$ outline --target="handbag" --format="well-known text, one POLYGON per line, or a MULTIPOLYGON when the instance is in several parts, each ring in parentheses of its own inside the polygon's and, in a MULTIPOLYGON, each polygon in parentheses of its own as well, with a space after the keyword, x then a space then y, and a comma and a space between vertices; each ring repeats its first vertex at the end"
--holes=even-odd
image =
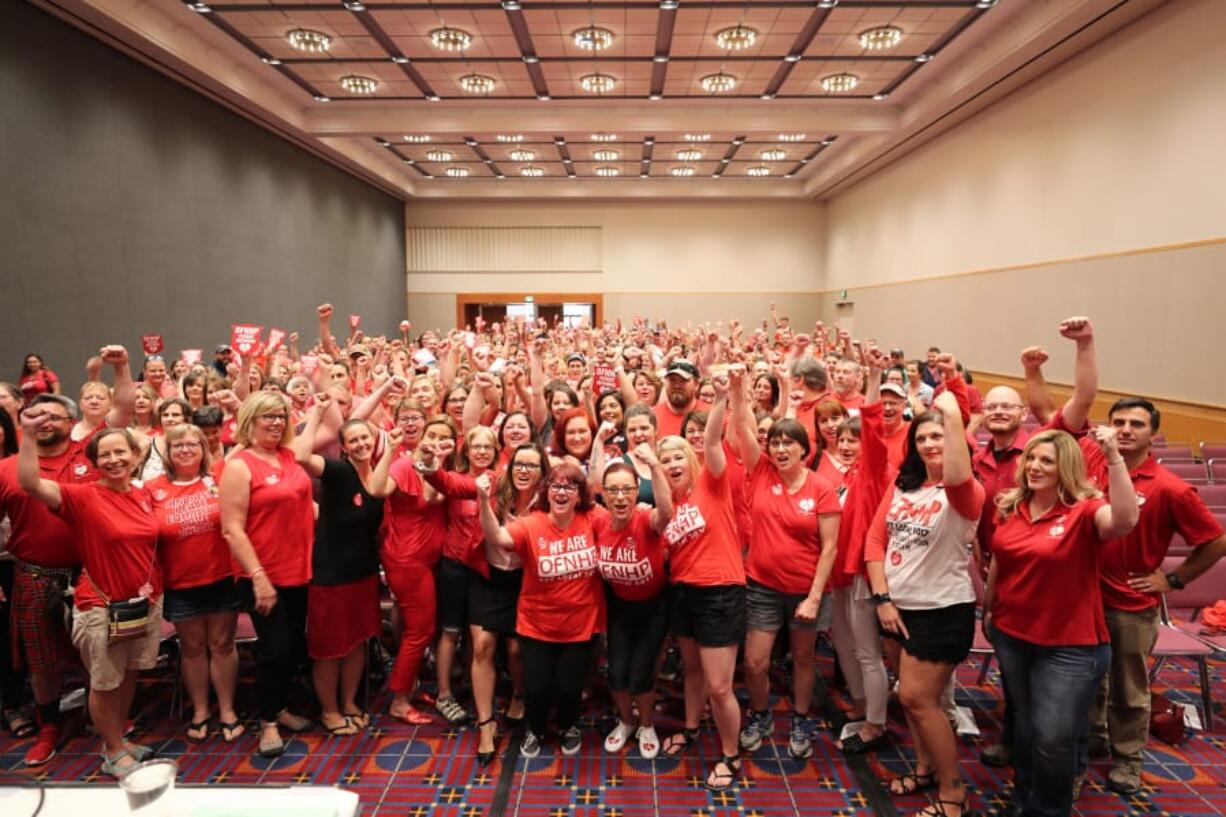
MULTIPOLYGON (((84 576, 96 593, 106 606, 108 622, 108 644, 117 644, 142 638, 146 635, 149 615, 149 600, 145 595, 123 601, 111 601, 97 586, 85 571, 84 576)), ((146 582, 151 578, 155 558, 151 563, 146 582)))
POLYGON ((1182 741, 1186 737, 1183 708, 1162 695, 1157 693, 1151 693, 1150 732, 1161 740, 1173 745, 1182 741))

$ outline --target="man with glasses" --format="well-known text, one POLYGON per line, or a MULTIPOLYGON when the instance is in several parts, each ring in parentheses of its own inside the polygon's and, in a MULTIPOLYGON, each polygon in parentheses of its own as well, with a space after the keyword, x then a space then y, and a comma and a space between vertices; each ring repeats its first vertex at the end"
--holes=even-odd
MULTIPOLYGON (((977 449, 972 458, 972 466, 986 493, 983 513, 978 529, 981 569, 986 571, 990 553, 989 549, 995 525, 995 496, 1015 487, 1018 460, 1031 434, 1021 427, 1027 413, 1026 404, 1016 390, 1007 386, 996 386, 984 398, 984 427, 993 435, 990 444, 977 449)), ((1075 374, 1073 395, 1042 429, 1060 429, 1076 434, 1084 432, 1097 391, 1097 367, 1092 325, 1086 317, 1068 318, 1060 324, 1060 334, 1076 343, 1075 374)), ((987 746, 981 753, 981 761, 992 766, 1011 765, 1012 718, 1008 692, 1005 688, 1005 712, 1002 724, 1001 743, 987 746)), ((1022 352, 1022 365, 1028 372, 1037 356, 1046 359, 1046 352, 1039 347, 1029 347, 1022 352)))
MULTIPOLYGON (((26 766, 43 765, 55 755, 61 738, 61 718, 59 709, 63 672, 75 659, 76 652, 71 646, 65 617, 64 594, 79 563, 74 534, 62 518, 22 490, 16 476, 16 456, 0 461, 0 517, 8 515, 12 530, 7 549, 18 559, 11 609, 12 638, 17 659, 29 669, 38 716, 39 734, 25 756, 26 766)), ((41 478, 67 484, 95 481, 98 476, 85 459, 83 446, 72 446, 69 433, 79 414, 75 403, 66 397, 44 394, 33 399, 31 406, 39 406, 43 414, 36 433, 41 478)))

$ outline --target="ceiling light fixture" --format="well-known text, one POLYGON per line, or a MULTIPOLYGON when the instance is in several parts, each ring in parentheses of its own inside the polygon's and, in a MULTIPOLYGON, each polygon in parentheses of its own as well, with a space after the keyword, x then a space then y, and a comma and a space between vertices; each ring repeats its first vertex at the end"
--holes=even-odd
POLYGON ((787 156, 786 150, 774 148, 760 151, 759 156, 760 159, 767 162, 777 162, 785 160, 787 156))
POLYGON ((669 55, 657 55, 653 57, 653 62, 658 63, 665 63, 669 62, 669 55))
POLYGON ((530 162, 536 158, 536 154, 535 151, 524 149, 515 149, 510 152, 509 156, 512 161, 521 162, 530 162))
POLYGON ((591 134, 591 140, 597 142, 612 142, 617 140, 617 134, 602 132, 598 132, 591 134))
POLYGON ((496 87, 496 80, 490 76, 477 73, 472 73, 461 76, 458 81, 461 88, 466 92, 472 94, 488 94, 496 87))
POLYGON ((542 94, 537 96, 537 101, 550 101, 551 97, 546 94, 542 94))
POLYGON ((521 168, 520 173, 523 177, 537 178, 545 175, 545 170, 541 167, 529 165, 521 168))
POLYGON ((983 10, 989 9, 993 7, 997 4, 997 0, 979 0, 976 4, 976 8, 983 10))
POLYGON ((444 26, 429 32, 430 40, 435 47, 445 51, 464 51, 472 44, 473 38, 470 33, 461 29, 444 26))
POLYGON ((690 165, 683 165, 681 166, 677 166, 670 169, 670 175, 677 177, 691 177, 697 174, 696 168, 690 165))
POLYGON ((376 142, 382 147, 386 148, 390 147, 390 143, 388 141, 381 138, 376 138, 376 142))
POLYGON ((441 100, 439 96, 434 94, 430 94, 425 97, 426 101, 431 102, 437 102, 441 100))
POLYGON ((274 57, 269 56, 265 56, 261 58, 264 63, 274 66, 283 64, 281 60, 274 57))
POLYGON ((859 83, 859 76, 848 72, 841 72, 823 77, 820 81, 821 87, 828 93, 836 94, 839 93, 847 93, 853 90, 859 83))
POLYGON ((784 57, 784 61, 790 63, 796 63, 802 60, 802 55, 798 54, 789 54, 784 57))
POLYGON ((914 59, 915 62, 920 63, 925 63, 929 62, 933 59, 934 55, 929 53, 922 53, 924 54, 917 55, 914 59))
POLYGON ((736 87, 737 81, 737 77, 722 71, 717 73, 702 76, 700 80, 700 84, 704 91, 710 94, 721 94, 730 92, 736 87))
POLYGON ((438 149, 434 149, 427 152, 426 159, 432 162, 449 162, 454 158, 454 154, 450 151, 438 149))
POLYGON ((517 143, 522 142, 524 138, 522 134, 496 134, 496 141, 504 143, 517 143))
POLYGON ((526 64, 535 64, 539 63, 539 58, 534 55, 526 55, 522 57, 522 61, 526 64))
POLYGON ((330 36, 322 32, 306 29, 293 29, 287 33, 286 37, 290 46, 296 50, 308 53, 317 53, 326 52, 330 47, 332 40, 330 36))
POLYGON ((750 177, 764 177, 769 175, 770 171, 769 167, 762 165, 749 167, 746 172, 750 177))
POLYGON ((603 162, 612 162, 617 161, 620 157, 619 151, 608 148, 603 148, 593 152, 593 157, 596 161, 603 162))
POLYGON ((659 101, 663 98, 661 94, 656 94, 654 93, 649 96, 650 101, 659 101))
POLYGON ((507 11, 517 11, 522 8, 521 3, 517 0, 502 0, 502 8, 507 11))
POLYGON ((895 26, 886 25, 867 29, 859 33, 858 40, 863 48, 870 51, 878 51, 892 48, 898 45, 903 36, 903 30, 895 26))
POLYGON ((872 99, 876 101, 882 101, 888 99, 888 94, 883 92, 878 93, 873 95, 872 99))
POLYGON ((194 11, 201 14, 206 14, 212 12, 212 9, 206 4, 201 2, 189 3, 189 8, 194 11))
POLYGON ((591 51, 601 51, 610 47, 614 38, 613 32, 605 28, 592 25, 573 31, 572 36, 575 44, 581 49, 591 51))
POLYGON ((741 25, 737 25, 718 31, 715 35, 716 44, 721 48, 731 51, 736 51, 746 49, 752 46, 756 41, 758 33, 755 29, 741 25))
POLYGON ((691 148, 683 149, 676 152, 676 157, 679 161, 688 162, 692 162, 700 160, 703 155, 702 151, 691 148))
POLYGON ((663 10, 674 10, 678 8, 679 4, 678 0, 661 0, 660 7, 663 10))
POLYGON ((606 177, 606 178, 619 176, 621 171, 619 167, 611 165, 602 165, 594 168, 594 172, 597 176, 606 177))
POLYGON ((594 73, 585 75, 580 78, 580 85, 586 92, 600 95, 613 91, 617 84, 617 79, 611 75, 602 73, 594 73))
POLYGON ((372 78, 359 75, 347 75, 340 78, 340 84, 343 89, 352 94, 359 95, 371 95, 375 93, 378 86, 378 82, 372 78))
POLYGON ((315 95, 314 97, 315 101, 320 102, 331 102, 330 97, 323 95, 315 95))
POLYGON ((453 178, 464 178, 469 176, 470 170, 466 167, 456 166, 446 168, 446 176, 453 178))
POLYGON ((820 141, 820 146, 827 147, 833 144, 834 139, 827 138, 829 139, 824 139, 820 141))
POLYGON ((683 140, 691 142, 707 142, 711 140, 711 133, 684 133, 683 140))
POLYGON ((818 5, 819 8, 827 8, 825 9, 833 8, 838 5, 838 0, 819 0, 818 5))
POLYGON ((366 6, 357 0, 346 0, 342 4, 345 9, 354 12, 362 12, 366 11, 366 6))
POLYGON ((775 99, 775 94, 769 93, 765 93, 760 96, 761 100, 769 101, 775 99))
POLYGON ((405 57, 402 55, 395 55, 391 57, 391 62, 398 64, 407 64, 410 62, 409 58, 405 57))
POLYGON ((799 142, 805 139, 806 134, 802 133, 781 133, 777 135, 779 141, 788 142, 799 142))

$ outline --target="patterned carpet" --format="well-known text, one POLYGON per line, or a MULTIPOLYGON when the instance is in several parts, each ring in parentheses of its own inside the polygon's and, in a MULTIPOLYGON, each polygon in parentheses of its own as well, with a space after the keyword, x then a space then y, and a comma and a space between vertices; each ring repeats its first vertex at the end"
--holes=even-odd
MULTIPOLYGON (((819 695, 814 759, 802 763, 791 759, 786 752, 788 700, 772 698, 776 719, 775 740, 744 760, 742 778, 726 793, 707 792, 701 782, 719 750, 709 723, 698 746, 682 759, 641 760, 633 746, 620 756, 605 755, 600 744, 609 725, 607 701, 598 692, 583 723, 585 743, 577 757, 561 757, 550 741, 537 759, 521 760, 513 741, 500 737, 499 758, 484 771, 477 766, 475 731, 442 725, 409 726, 379 714, 368 733, 335 739, 317 731, 294 737, 285 755, 272 761, 253 757, 254 736, 228 746, 217 735, 200 744, 188 744, 181 736, 182 724, 170 718, 170 683, 149 682, 139 692, 138 740, 179 761, 182 783, 339 785, 360 794, 364 815, 431 817, 754 817, 909 814, 926 805, 923 797, 891 798, 877 781, 904 771, 911 756, 899 710, 891 709, 891 729, 899 739, 891 749, 851 764, 834 749, 829 737, 838 711, 830 694, 819 695)), ((1106 764, 1096 763, 1077 807, 1081 815, 1226 815, 1226 738, 1199 732, 1176 748, 1152 739, 1146 753, 1143 793, 1126 799, 1105 788, 1106 764)), ((975 791, 975 801, 986 814, 996 814, 1004 804, 1008 773, 978 763, 981 740, 992 740, 998 731, 999 698, 994 670, 982 687, 976 685, 979 667, 966 663, 959 669, 958 703, 972 710, 983 737, 959 739, 964 772, 975 791)), ((83 730, 79 711, 73 719, 77 731, 40 775, 49 781, 97 781, 98 741, 83 730)), ((1176 661, 1163 669, 1157 687, 1182 703, 1200 701, 1194 664, 1176 661)), ((680 725, 679 687, 664 683, 658 726, 662 737, 680 725)), ((19 771, 27 742, 1 738, 0 768, 19 771)), ((1226 701, 1223 664, 1212 665, 1216 699, 1226 701)), ((822 676, 829 680, 832 668, 828 649, 822 653, 822 676)), ((251 707, 250 687, 240 688, 240 706, 251 707)), ((786 679, 778 672, 772 689, 787 689, 786 679)), ((376 696, 375 711, 386 712, 386 696, 376 696)))

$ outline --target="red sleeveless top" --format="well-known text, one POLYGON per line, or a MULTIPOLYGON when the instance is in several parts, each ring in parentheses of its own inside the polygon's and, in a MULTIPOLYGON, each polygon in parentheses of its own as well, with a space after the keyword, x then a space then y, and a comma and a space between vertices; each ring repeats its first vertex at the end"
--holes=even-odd
MULTIPOLYGON (((292 452, 286 448, 280 448, 277 453, 280 467, 276 468, 245 450, 236 454, 247 466, 251 475, 246 531, 256 553, 270 581, 277 586, 287 587, 306 585, 311 577, 314 518, 311 481, 305 470, 297 463, 292 452)), ((235 569, 241 576, 241 567, 235 569)))

